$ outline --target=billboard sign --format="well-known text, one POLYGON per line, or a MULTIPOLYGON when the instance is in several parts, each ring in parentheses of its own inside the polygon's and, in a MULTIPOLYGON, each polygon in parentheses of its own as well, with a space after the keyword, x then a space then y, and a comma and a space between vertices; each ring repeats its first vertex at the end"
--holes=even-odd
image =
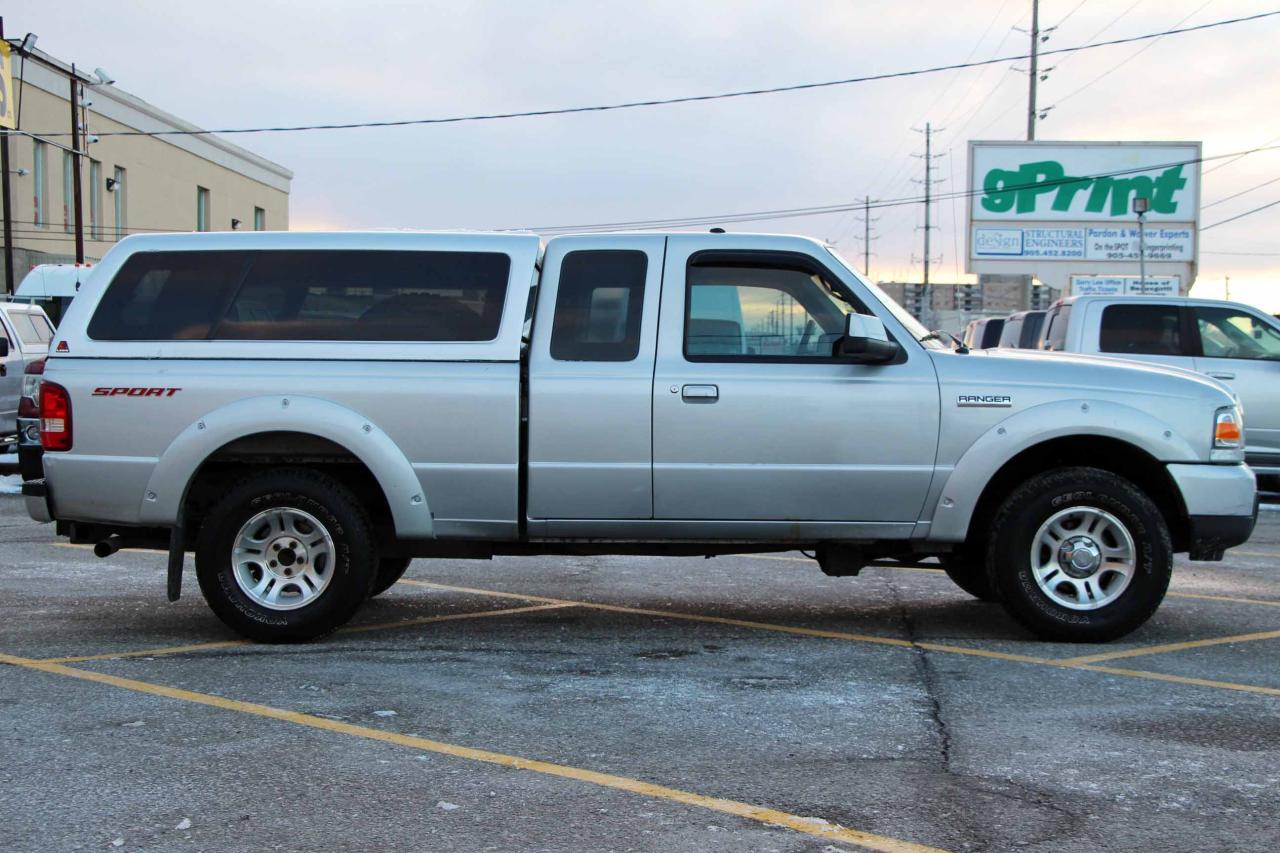
POLYGON ((971 142, 969 149, 969 246, 967 272, 1033 275, 1053 287, 1063 289, 1072 275, 1125 275, 1137 271, 1140 238, 1132 199, 1142 196, 1150 201, 1144 228, 1144 258, 1151 274, 1171 276, 1190 285, 1197 259, 1200 198, 1200 143, 1132 142, 971 142))
POLYGON ((1176 276, 1150 276, 1144 280, 1135 276, 1115 276, 1073 275, 1071 279, 1071 295, 1088 296, 1177 296, 1180 291, 1180 279, 1176 276))

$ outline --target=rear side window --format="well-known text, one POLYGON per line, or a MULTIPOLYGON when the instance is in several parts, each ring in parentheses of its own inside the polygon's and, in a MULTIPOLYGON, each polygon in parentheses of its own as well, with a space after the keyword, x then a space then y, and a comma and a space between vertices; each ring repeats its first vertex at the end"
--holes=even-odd
POLYGON ((1067 334, 1071 309, 1071 305, 1062 305, 1054 309, 1051 309, 1046 319, 1047 327, 1045 331, 1043 349, 1053 351, 1063 351, 1065 347, 1065 341, 1067 334))
POLYGON ((111 284, 89 326, 89 336, 97 340, 200 340, 387 341, 488 341, 497 338, 509 275, 509 258, 501 253, 346 250, 274 250, 250 252, 172 252, 142 253, 132 256, 111 284))
POLYGON ((53 336, 53 330, 49 323, 42 315, 23 312, 10 314, 10 318, 19 337, 24 344, 37 346, 47 345, 53 336))
POLYGON ((135 254, 126 261, 105 292, 88 326, 88 336, 94 340, 114 341, 167 340, 199 340, 207 338, 243 274, 247 261, 247 252, 149 252, 135 254))
POLYGON ((1045 311, 1027 313, 1023 320, 1020 340, 1017 346, 1030 349, 1036 348, 1040 338, 1042 328, 1045 318, 1045 311))
POLYGON ((1001 318, 996 318, 988 320, 983 332, 980 348, 991 348, 998 345, 1005 321, 1001 318))
POLYGON ((648 259, 644 252, 629 250, 571 251, 562 260, 549 353, 553 359, 564 361, 631 361, 639 354, 641 319, 648 259))
POLYGON ((1106 353, 1163 355, 1175 356, 1184 354, 1179 307, 1172 305, 1150 305, 1130 304, 1106 306, 1102 315, 1099 344, 1099 350, 1106 353))

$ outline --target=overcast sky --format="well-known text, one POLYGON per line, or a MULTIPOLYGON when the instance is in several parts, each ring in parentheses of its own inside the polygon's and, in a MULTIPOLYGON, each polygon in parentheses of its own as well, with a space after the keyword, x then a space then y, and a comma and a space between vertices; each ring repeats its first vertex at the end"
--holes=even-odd
MULTIPOLYGON (((86 67, 105 66, 123 89, 204 127, 230 127, 416 118, 537 109, 689 95, 857 76, 1024 52, 1031 0, 733 0, 541 0, 473 2, 187 2, 183 0, 9 0, 4 13, 7 36, 38 33, 40 49, 86 67)), ((1021 139, 1025 131, 1026 77, 1006 65, 794 93, 612 112, 420 127, 244 135, 233 140, 295 171, 290 217, 294 228, 495 228, 605 222, 823 205, 917 194, 923 139, 912 127, 937 126, 939 192, 964 186, 967 139, 1021 139)), ((1045 60, 1053 69, 1041 87, 1040 106, 1054 106, 1038 131, 1041 139, 1202 140, 1206 157, 1280 141, 1280 75, 1275 68, 1280 18, 1045 60)), ((1252 0, 1042 0, 1041 27, 1061 22, 1046 49, 1157 31, 1280 8, 1252 0)), ((1220 296, 1229 274, 1232 296, 1280 312, 1279 206, 1204 233, 1197 296, 1220 296)), ((880 212, 871 275, 880 280, 920 280, 920 205, 880 212)), ((1206 164, 1203 191, 1206 205, 1280 176, 1280 151, 1206 164)), ((847 255, 861 254, 861 225, 850 213, 735 225, 737 229, 804 233, 836 242, 847 255)), ((963 274, 963 202, 937 203, 933 281, 952 281, 963 274)), ((1280 199, 1280 181, 1203 211, 1205 225, 1280 199)))

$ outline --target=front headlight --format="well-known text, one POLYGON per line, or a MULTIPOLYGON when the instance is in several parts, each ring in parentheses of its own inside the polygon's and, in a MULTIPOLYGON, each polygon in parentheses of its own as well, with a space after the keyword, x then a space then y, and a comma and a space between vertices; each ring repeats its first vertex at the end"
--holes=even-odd
POLYGON ((1234 406, 1219 408, 1215 415, 1213 442, 1213 449, 1237 449, 1243 446, 1243 427, 1241 415, 1239 409, 1234 406))

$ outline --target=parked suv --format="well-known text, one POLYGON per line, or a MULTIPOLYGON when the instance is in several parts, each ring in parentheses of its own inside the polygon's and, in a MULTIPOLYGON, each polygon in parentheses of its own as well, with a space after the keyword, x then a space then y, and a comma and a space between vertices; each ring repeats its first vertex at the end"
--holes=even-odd
POLYGON ((1062 299, 1051 307, 1046 321, 1045 348, 1054 351, 1099 354, 1197 371, 1225 383, 1238 395, 1248 420, 1245 436, 1247 462, 1260 477, 1280 478, 1280 320, 1250 306, 1234 302, 1176 297, 1112 297, 1090 296, 1062 299))
POLYGON ((998 344, 999 347, 1010 348, 1032 349, 1036 348, 1039 342, 1046 311, 1042 310, 1032 310, 1015 313, 1005 319, 998 344))
POLYGON ((523 234, 226 234, 129 236, 109 250, 67 312, 39 385, 44 477, 23 483, 29 513, 105 557, 123 546, 168 550, 169 597, 179 595, 184 552, 194 551, 198 584, 215 613, 237 630, 260 641, 302 641, 334 629, 398 579, 412 557, 469 558, 537 554, 723 554, 812 549, 826 574, 855 575, 871 561, 937 558, 962 589, 1003 606, 1039 636, 1075 642, 1113 639, 1143 624, 1164 597, 1177 551, 1207 561, 1249 538, 1257 513, 1255 481, 1240 448, 1241 415, 1230 392, 1212 379, 1150 365, 1013 350, 952 350, 823 244, 805 238, 752 234, 588 235, 540 240, 523 234))
POLYGON ((22 394, 25 370, 28 364, 45 357, 53 332, 53 327, 41 307, 22 303, 0 301, 0 438, 11 442, 17 431, 17 418, 20 398, 22 394))
POLYGON ((970 321, 966 328, 962 337, 963 346, 970 349, 984 349, 998 347, 1006 318, 994 317, 996 318, 981 318, 970 321))

